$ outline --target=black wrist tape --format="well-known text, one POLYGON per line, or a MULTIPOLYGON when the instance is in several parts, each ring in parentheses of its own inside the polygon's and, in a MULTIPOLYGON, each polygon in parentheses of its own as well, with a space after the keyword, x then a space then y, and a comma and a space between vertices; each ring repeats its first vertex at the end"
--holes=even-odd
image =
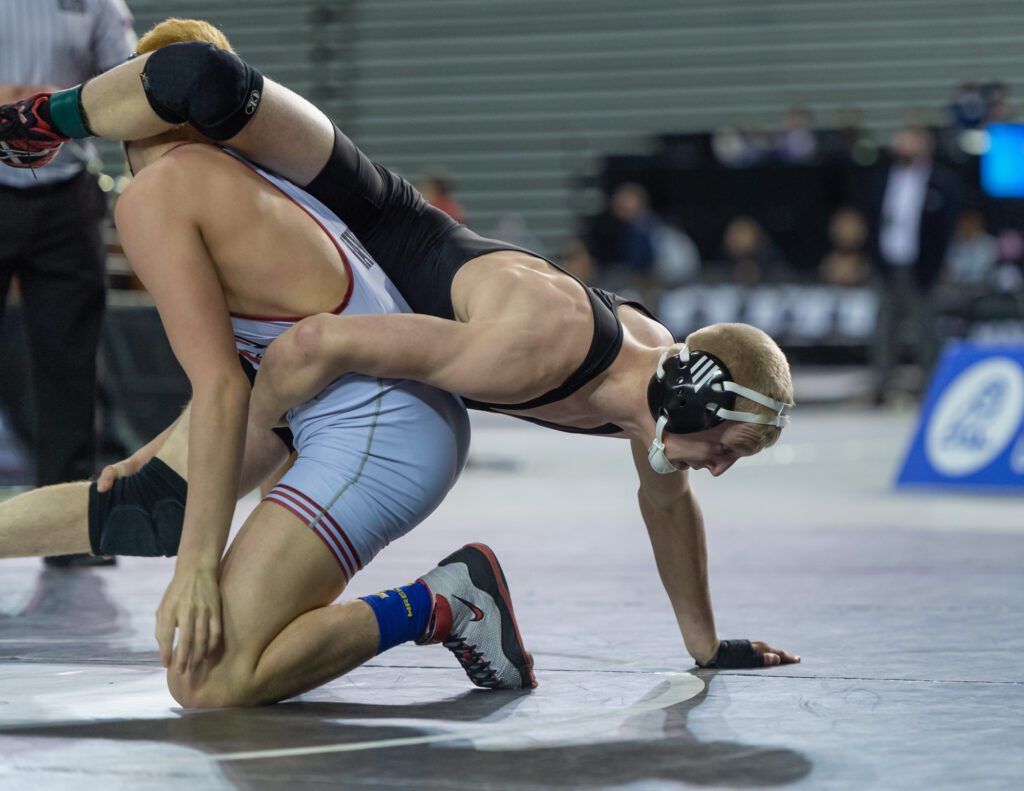
POLYGON ((722 640, 716 653, 711 660, 700 666, 704 668, 725 669, 738 669, 764 667, 764 658, 754 648, 750 640, 722 640))

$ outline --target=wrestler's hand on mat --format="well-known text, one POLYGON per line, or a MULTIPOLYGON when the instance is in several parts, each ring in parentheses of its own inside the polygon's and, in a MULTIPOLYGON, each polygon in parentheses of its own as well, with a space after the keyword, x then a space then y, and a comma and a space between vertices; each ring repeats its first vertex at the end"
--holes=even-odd
POLYGON ((180 673, 190 672, 196 669, 202 661, 219 650, 222 632, 221 615, 221 598, 216 570, 198 568, 177 570, 157 611, 156 635, 160 648, 161 664, 180 673))
POLYGON ((722 640, 711 660, 697 663, 701 668, 726 669, 741 669, 774 666, 801 662, 799 656, 771 646, 761 641, 737 640, 722 640))

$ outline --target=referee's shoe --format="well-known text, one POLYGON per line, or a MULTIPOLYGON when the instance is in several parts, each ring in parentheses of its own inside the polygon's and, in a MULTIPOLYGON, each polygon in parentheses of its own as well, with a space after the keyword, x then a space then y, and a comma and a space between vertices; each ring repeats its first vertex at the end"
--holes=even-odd
POLYGON ((44 558, 45 565, 49 567, 66 568, 103 567, 112 566, 116 566, 116 558, 112 557, 98 556, 85 553, 75 554, 52 556, 48 556, 44 558))

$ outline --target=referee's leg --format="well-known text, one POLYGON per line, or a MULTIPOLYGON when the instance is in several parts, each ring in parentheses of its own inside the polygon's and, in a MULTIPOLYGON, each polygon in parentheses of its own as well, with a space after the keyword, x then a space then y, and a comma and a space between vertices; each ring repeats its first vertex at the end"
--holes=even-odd
POLYGON ((23 303, 37 409, 36 441, 37 461, 37 485, 41 486, 89 478, 94 471, 97 439, 95 434, 96 358, 105 304, 105 254, 100 230, 104 211, 103 198, 91 176, 83 174, 61 189, 47 195, 44 227, 40 229, 30 265, 21 272, 23 303))
MULTIPOLYGON (((0 268, 0 333, 3 329, 6 305, 12 278, 25 264, 25 252, 32 234, 35 218, 31 213, 20 190, 0 185, 0 268)), ((18 401, 22 398, 22 389, 7 381, 0 381, 0 410, 4 401, 13 414, 9 415, 15 421, 20 414, 18 401)), ((9 343, 9 338, 0 337, 0 342, 9 343)))

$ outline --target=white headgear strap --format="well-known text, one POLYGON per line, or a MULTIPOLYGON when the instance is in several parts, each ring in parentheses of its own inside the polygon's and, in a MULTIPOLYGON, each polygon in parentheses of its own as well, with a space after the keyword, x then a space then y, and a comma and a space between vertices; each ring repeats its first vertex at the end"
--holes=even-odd
POLYGON ((715 410, 715 414, 728 420, 768 425, 782 427, 786 408, 792 405, 778 401, 751 389, 730 381, 713 384, 712 388, 734 393, 775 411, 775 414, 770 415, 747 412, 739 412, 719 407, 715 410))
POLYGON ((668 421, 667 416, 662 415, 658 420, 656 426, 656 433, 653 441, 648 451, 648 458, 650 465, 654 471, 660 474, 671 474, 677 469, 667 457, 665 453, 665 446, 663 440, 663 433, 668 421))

